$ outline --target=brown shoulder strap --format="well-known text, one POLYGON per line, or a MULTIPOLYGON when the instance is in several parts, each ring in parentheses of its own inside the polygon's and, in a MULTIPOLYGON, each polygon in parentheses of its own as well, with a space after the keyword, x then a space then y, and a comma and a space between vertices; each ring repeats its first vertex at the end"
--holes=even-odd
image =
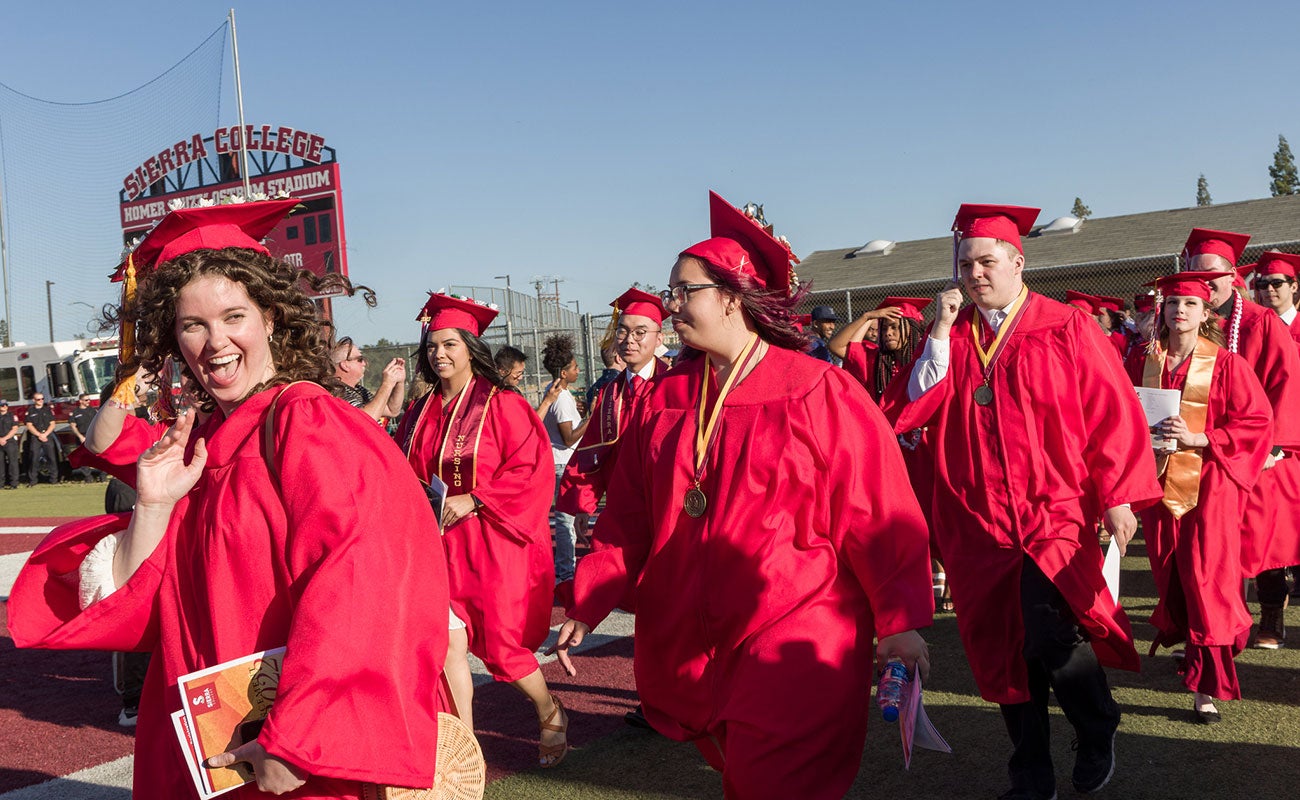
POLYGON ((280 483, 280 475, 274 459, 275 447, 274 435, 275 431, 274 418, 278 402, 292 386, 302 383, 313 383, 309 381, 295 381, 285 385, 276 395, 268 408, 263 427, 263 454, 269 474, 276 483, 280 483))

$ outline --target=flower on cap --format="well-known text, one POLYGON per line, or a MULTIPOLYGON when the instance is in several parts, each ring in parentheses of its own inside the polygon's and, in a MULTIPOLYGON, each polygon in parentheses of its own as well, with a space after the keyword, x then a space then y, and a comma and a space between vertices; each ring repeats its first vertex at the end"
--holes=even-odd
POLYGON ((167 203, 167 207, 170 211, 174 211, 182 209, 186 207, 186 201, 181 198, 176 198, 171 200, 167 203))

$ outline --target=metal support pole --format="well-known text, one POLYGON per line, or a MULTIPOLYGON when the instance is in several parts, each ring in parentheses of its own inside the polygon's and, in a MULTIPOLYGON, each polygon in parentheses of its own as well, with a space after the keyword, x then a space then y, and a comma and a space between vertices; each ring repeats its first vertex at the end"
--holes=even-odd
POLYGON ((7 254, 7 241, 5 229, 5 210, 3 200, 3 192, 0 188, 0 275, 3 279, 4 303, 5 337, 0 342, 0 346, 8 347, 12 345, 13 337, 12 331, 14 322, 11 310, 11 288, 10 284, 7 254))
POLYGON ((851 294, 851 290, 845 290, 846 302, 846 321, 851 321, 854 319, 851 294))
POLYGON ((47 312, 49 323, 49 342, 55 341, 54 332, 54 327, 52 313, 52 295, 51 288, 54 284, 53 281, 45 280, 47 295, 47 312))
POLYGON ((585 369, 586 385, 589 388, 593 382, 593 377, 591 347, 591 321, 590 314, 580 316, 580 324, 582 336, 582 345, 585 369))
POLYGON ((506 337, 507 345, 513 346, 513 307, 511 285, 511 278, 509 274, 502 276, 495 276, 495 279, 504 279, 506 283, 506 337))
POLYGON ((244 196, 246 200, 251 199, 250 181, 248 169, 248 143, 246 139, 246 132, 238 49, 234 8, 229 11, 229 22, 231 30, 231 37, 236 91, 237 97, 238 120, 240 129, 240 160, 241 165, 240 169, 244 190, 244 196))

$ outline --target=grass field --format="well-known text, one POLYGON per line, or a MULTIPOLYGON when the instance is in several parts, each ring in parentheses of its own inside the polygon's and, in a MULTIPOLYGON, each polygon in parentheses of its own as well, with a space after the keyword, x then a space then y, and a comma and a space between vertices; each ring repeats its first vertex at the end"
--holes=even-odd
POLYGON ((24 485, 14 490, 0 490, 0 526, 6 518, 64 517, 85 516, 103 514, 106 483, 85 483, 65 480, 58 485, 42 484, 29 488, 24 485))
MULTIPOLYGON (((1118 764, 1114 779, 1099 797, 1145 800, 1204 797, 1295 798, 1300 777, 1300 648, 1275 651, 1248 650, 1237 659, 1245 700, 1218 704, 1224 721, 1215 727, 1191 723, 1191 701, 1167 654, 1143 659, 1142 673, 1109 672, 1124 718, 1116 744, 1118 764)), ((952 755, 917 750, 910 771, 904 771, 897 729, 873 714, 859 778, 849 798, 995 798, 1007 787, 1005 764, 1010 747, 997 706, 980 700, 959 642, 955 616, 941 615, 926 633, 934 663, 925 694, 927 711, 954 750, 952 755)), ((489 785, 486 797, 527 799, 721 798, 721 778, 706 766, 693 747, 630 728, 572 753, 557 770, 520 773, 489 785)), ((1146 623, 1155 603, 1154 586, 1140 540, 1125 560, 1123 591, 1142 654, 1147 651, 1153 629, 1146 623)), ((1072 729, 1053 705, 1053 745, 1061 798, 1076 796, 1069 782, 1072 729)), ((1294 645, 1300 645, 1300 611, 1288 611, 1294 645)))

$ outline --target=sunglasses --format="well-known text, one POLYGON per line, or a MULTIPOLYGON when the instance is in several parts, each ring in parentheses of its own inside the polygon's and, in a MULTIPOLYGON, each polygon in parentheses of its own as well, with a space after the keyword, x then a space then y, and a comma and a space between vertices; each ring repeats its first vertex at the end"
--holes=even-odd
POLYGON ((1269 288, 1277 288, 1292 282, 1292 280, 1287 278, 1266 279, 1263 278, 1255 280, 1255 287, 1264 289, 1269 288))

